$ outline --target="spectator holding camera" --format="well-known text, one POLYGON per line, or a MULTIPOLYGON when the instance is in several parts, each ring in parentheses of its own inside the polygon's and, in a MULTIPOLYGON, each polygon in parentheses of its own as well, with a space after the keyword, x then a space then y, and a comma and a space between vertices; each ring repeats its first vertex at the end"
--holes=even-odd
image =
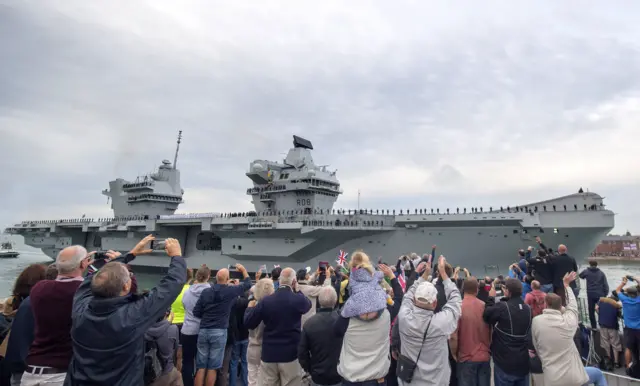
POLYGON ((195 386, 203 386, 206 379, 207 385, 214 385, 218 375, 217 371, 222 369, 226 346, 231 309, 236 299, 250 289, 252 285, 251 280, 245 268, 240 264, 236 264, 234 268, 244 276, 241 285, 229 285, 229 270, 225 268, 217 271, 216 278, 216 283, 203 291, 194 308, 193 314, 196 318, 200 318, 200 329, 198 335, 197 346, 195 386))
POLYGON ((640 348, 640 298, 638 295, 638 278, 624 276, 620 284, 616 289, 616 293, 622 305, 623 318, 625 326, 624 330, 625 360, 627 371, 631 373, 634 362, 634 358, 637 362, 640 348), (631 278, 636 284, 635 286, 624 288, 631 278))

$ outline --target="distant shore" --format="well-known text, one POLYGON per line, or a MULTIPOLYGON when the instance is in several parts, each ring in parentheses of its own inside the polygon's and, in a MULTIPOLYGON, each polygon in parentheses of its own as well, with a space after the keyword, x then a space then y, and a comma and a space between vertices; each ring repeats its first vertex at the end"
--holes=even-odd
POLYGON ((622 263, 640 263, 640 258, 623 256, 600 256, 596 257, 589 257, 584 260, 590 261, 588 260, 594 260, 599 262, 622 263))

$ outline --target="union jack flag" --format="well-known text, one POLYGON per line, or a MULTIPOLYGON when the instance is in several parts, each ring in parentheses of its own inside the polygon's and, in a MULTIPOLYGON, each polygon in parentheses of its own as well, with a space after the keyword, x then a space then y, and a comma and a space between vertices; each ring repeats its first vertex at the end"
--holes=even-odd
POLYGON ((274 265, 274 270, 276 268, 280 268, 280 265, 274 265))
POLYGON ((341 249, 338 255, 338 259, 335 261, 339 264, 337 265, 344 267, 348 253, 342 250, 341 249))
POLYGON ((399 283, 402 288, 403 292, 406 292, 406 283, 404 271, 405 270, 401 269, 399 274, 397 278, 399 283))

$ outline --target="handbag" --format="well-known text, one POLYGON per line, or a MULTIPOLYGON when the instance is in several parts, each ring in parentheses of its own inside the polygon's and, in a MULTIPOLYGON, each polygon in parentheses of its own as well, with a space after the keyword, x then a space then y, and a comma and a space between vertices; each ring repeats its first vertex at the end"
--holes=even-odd
POLYGON ((421 353, 431 322, 433 317, 429 322, 425 331, 419 351, 416 360, 414 361, 406 355, 400 354, 397 359, 396 376, 401 380, 406 383, 411 383, 413 378, 414 373, 416 369, 421 353))

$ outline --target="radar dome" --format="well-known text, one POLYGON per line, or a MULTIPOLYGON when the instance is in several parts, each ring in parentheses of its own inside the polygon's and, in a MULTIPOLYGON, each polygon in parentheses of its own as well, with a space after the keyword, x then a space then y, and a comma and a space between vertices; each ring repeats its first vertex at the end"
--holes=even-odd
POLYGON ((251 166, 251 171, 254 172, 259 172, 264 170, 265 169, 263 164, 259 162, 254 162, 251 166))

